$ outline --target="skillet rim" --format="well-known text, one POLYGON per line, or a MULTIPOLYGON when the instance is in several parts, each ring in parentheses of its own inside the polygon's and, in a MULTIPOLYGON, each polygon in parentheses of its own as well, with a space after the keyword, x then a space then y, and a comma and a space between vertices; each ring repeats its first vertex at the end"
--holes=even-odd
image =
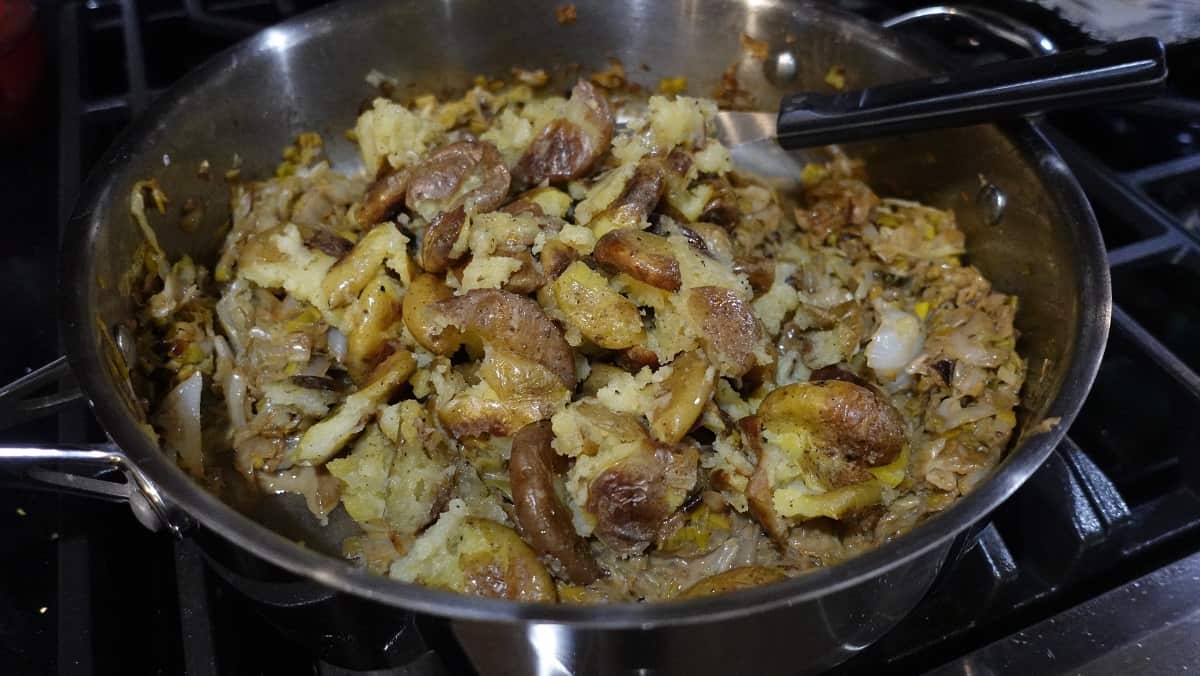
MULTIPOLYGON (((700 599, 639 604, 554 605, 521 603, 454 593, 398 581, 357 568, 344 560, 307 549, 245 516, 204 489, 159 450, 121 406, 116 387, 107 377, 93 319, 91 245, 104 224, 99 218, 115 187, 108 177, 121 175, 132 160, 134 150, 189 94, 238 61, 271 49, 272 30, 314 34, 341 16, 369 6, 372 0, 345 0, 284 21, 226 49, 193 70, 152 103, 117 139, 89 174, 64 231, 60 273, 61 329, 70 365, 101 424, 134 465, 168 501, 214 533, 278 567, 347 593, 388 605, 451 619, 502 622, 548 622, 593 629, 644 629, 738 618, 820 598, 880 575, 929 554, 984 517, 1011 495, 1044 461, 1062 439, 1083 402, 1099 368, 1111 320, 1110 272, 1098 225, 1082 189, 1036 124, 1025 120, 998 125, 1022 155, 1066 217, 1063 227, 1071 228, 1078 259, 1081 288, 1079 327, 1073 358, 1045 415, 1062 418, 1051 431, 1024 439, 974 491, 904 535, 849 560, 778 583, 700 599)), ((874 40, 911 64, 929 66, 893 34, 859 17, 825 6, 804 2, 793 6, 840 25, 851 39, 874 40)))

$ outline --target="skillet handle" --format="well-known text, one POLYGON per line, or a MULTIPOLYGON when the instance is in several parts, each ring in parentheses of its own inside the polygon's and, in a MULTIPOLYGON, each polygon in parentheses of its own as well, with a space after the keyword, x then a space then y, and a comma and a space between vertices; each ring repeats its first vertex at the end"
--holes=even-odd
POLYGON ((35 481, 48 490, 116 502, 127 502, 139 522, 152 531, 167 530, 176 535, 182 535, 190 525, 188 519, 170 508, 157 489, 119 448, 110 444, 64 444, 59 446, 19 445, 0 445, 0 469, 12 471, 35 481), (107 474, 118 474, 124 477, 123 482, 99 478, 107 474))
POLYGON ((1164 89, 1167 75, 1165 48, 1156 38, 1140 38, 1043 56, 989 64, 972 69, 832 95, 801 93, 786 97, 780 109, 777 132, 781 147, 794 149, 886 135, 971 124, 1059 109, 1154 97, 1164 89))
MULTIPOLYGON (((0 470, 17 473, 49 490, 118 502, 127 502, 140 523, 154 531, 166 529, 179 536, 191 524, 186 516, 171 508, 157 489, 119 448, 111 444, 62 444, 55 446, 33 445, 0 445, 0 470), (124 481, 113 481, 103 477, 114 475, 123 477, 124 481)), ((81 399, 82 395, 73 382, 66 358, 61 357, 7 385, 0 386, 0 430, 30 420, 52 414, 81 399), (39 391, 58 385, 58 391, 44 396, 31 396, 39 391)))

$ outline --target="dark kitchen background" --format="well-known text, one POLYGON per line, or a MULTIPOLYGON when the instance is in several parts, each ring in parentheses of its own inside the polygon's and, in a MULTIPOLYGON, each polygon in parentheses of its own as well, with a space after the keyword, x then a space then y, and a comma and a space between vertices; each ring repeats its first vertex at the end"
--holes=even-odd
MULTIPOLYGON (((1156 101, 1052 116, 1047 130, 1091 197, 1108 247, 1116 306, 1108 351, 1092 394, 1069 434, 1049 460, 991 519, 918 609, 888 636, 837 671, 842 674, 883 673, 1179 673, 1200 664, 1200 376, 1200 45, 1184 43, 1170 47, 1170 94, 1156 101)), ((143 530, 126 506, 33 489, 28 482, 0 475, 0 674, 387 674, 460 673, 466 665, 437 622, 384 613, 369 633, 329 623, 339 605, 334 593, 302 600, 252 600, 210 569, 193 543, 143 530), (393 668, 363 671, 381 653, 393 668), (279 605, 292 611, 283 629, 279 605)), ((0 385, 59 357, 56 258, 60 232, 81 182, 113 137, 157 95, 194 66, 263 26, 323 3, 287 0, 95 0, 63 2, 0 1, 0 385)), ((1021 55, 960 23, 930 22, 905 30, 953 63, 966 64, 1021 55)), ((82 441, 103 438, 83 405, 77 402, 52 415, 7 427, 0 413, 0 443, 82 441)), ((1052 10, 1013 0, 986 5, 1037 27, 1064 48, 1087 44, 1091 38, 1052 10)), ((922 3, 843 0, 833 4, 882 21, 922 3)))

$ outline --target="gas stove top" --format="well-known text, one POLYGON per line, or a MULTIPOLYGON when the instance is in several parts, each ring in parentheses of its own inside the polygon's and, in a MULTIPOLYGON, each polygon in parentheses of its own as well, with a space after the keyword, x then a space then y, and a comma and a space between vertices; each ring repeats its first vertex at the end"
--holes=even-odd
MULTIPOLYGON (((1052 116, 1046 130, 1089 193, 1108 246, 1115 299, 1112 338, 1093 393, 1063 442, 1042 468, 969 539, 928 598, 890 634, 838 669, 837 673, 1003 673, 1021 669, 1043 672, 1139 673, 1141 665, 1172 672, 1200 667, 1200 657, 1178 650, 1194 641, 1200 598, 1200 455, 1200 192, 1200 71, 1185 69, 1200 56, 1200 45, 1178 45, 1169 53, 1174 69, 1170 97, 1140 104, 1052 116)), ((392 612, 358 628, 335 623, 344 600, 332 592, 251 600, 189 540, 174 540, 142 530, 125 506, 36 490, 26 481, 0 474, 0 575, 9 583, 0 587, 0 672, 16 674, 404 674, 468 672, 470 667, 437 621, 392 612)), ((0 195, 6 227, 0 228, 0 384, 17 378, 57 356, 55 264, 59 233, 80 183, 109 142, 154 96, 207 57, 263 26, 322 3, 285 0, 91 0, 40 4, 35 29, 47 56, 38 94, 26 107, 24 127, 0 142, 0 195)), ((0 441, 87 441, 102 435, 82 405, 46 400, 58 413, 0 429, 0 441)), ((1014 55, 961 25, 922 24, 920 38, 967 61, 1014 55)), ((1051 12, 1033 4, 997 1, 994 7, 1036 26, 1065 48, 1082 44, 1086 38, 1051 12)), ((835 4, 878 21, 915 8, 918 3, 842 0, 835 4)))

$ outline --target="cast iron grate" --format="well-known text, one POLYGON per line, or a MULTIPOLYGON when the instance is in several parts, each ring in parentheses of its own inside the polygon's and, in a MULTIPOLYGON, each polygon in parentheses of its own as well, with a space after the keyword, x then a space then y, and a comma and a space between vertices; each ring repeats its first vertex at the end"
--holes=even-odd
MULTIPOLYGON (((1200 395, 1200 284, 1200 239, 1194 188, 1200 179, 1199 102, 1179 96, 1104 113, 1054 118, 1053 139, 1092 197, 1109 248, 1116 301, 1112 339, 1093 394, 1064 442, 1041 470, 996 514, 938 588, 897 629, 839 671, 909 673, 932 667, 1045 617, 1196 548, 1200 522, 1200 468, 1194 454, 1200 435, 1200 420, 1194 415, 1200 395)), ((162 90, 204 59, 256 29, 321 2, 253 0, 223 2, 147 0, 90 0, 62 4, 59 15, 59 222, 65 221, 82 177, 114 136, 162 90)), ((184 541, 168 556, 153 555, 170 573, 157 583, 158 601, 179 611, 156 628, 157 639, 171 644, 146 658, 147 671, 201 675, 220 673, 350 673, 315 660, 312 646, 296 646, 246 609, 237 594, 209 573, 194 544, 184 541), (262 645, 294 645, 292 650, 273 649, 264 659, 262 645)), ((79 608, 112 602, 111 590, 77 582, 112 543, 80 533, 57 547, 60 573, 59 608, 79 608)), ((59 673, 106 673, 102 640, 113 630, 68 619, 59 622, 59 673)), ((844 0, 838 4, 879 20, 910 4, 844 0)), ((1049 24, 1054 16, 1020 5, 1021 18, 1049 24)), ((161 540, 132 536, 124 545, 162 549, 161 540)), ((68 435, 86 434, 84 425, 61 425, 68 435)), ((959 35, 960 46, 978 47, 972 35, 959 35)), ((1059 28, 1064 44, 1079 36, 1059 28)), ((1178 89, 1194 91, 1197 83, 1176 83, 1178 89)))

